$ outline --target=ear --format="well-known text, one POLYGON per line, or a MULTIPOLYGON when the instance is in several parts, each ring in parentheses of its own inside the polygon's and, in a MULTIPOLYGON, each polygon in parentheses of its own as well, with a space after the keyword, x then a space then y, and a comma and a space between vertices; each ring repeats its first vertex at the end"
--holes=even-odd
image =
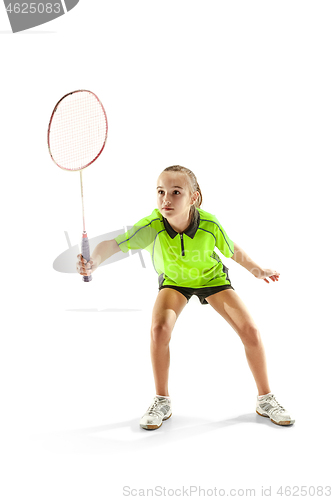
POLYGON ((192 204, 194 204, 196 200, 197 200, 199 196, 199 192, 197 191, 192 195, 191 202, 192 200, 192 204))

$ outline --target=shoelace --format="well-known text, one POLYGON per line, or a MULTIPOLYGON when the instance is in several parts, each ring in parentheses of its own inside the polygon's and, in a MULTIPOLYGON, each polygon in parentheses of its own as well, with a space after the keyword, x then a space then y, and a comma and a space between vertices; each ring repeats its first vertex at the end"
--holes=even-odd
POLYGON ((282 412, 287 410, 276 400, 276 399, 274 395, 270 395, 270 396, 263 400, 262 402, 266 402, 270 403, 272 402, 274 406, 273 410, 272 408, 272 413, 278 413, 282 411, 282 412))
POLYGON ((156 408, 159 403, 161 403, 161 402, 158 398, 154 398, 154 401, 150 406, 147 411, 148 414, 153 415, 159 415, 159 412, 157 408, 156 408))

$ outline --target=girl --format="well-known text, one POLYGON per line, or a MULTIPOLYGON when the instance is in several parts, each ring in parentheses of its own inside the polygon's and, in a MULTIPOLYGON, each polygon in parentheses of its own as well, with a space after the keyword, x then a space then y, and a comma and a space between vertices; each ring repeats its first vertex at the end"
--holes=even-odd
POLYGON ((274 282, 279 280, 279 273, 272 269, 263 269, 251 260, 247 254, 234 242, 228 236, 215 216, 199 208, 202 203, 202 194, 196 178, 191 170, 177 165, 165 169, 158 178, 157 189, 157 207, 151 215, 140 220, 132 229, 110 241, 104 241, 96 246, 88 264, 79 253, 76 266, 78 272, 82 275, 91 275, 101 263, 120 250, 126 252, 130 249, 146 248, 150 253, 154 267, 159 276, 159 290, 152 313, 151 334, 151 357, 156 389, 156 395, 140 422, 141 428, 149 430, 159 428, 172 414, 171 401, 168 389, 168 377, 170 361, 169 344, 172 332, 177 319, 192 295, 197 295, 202 305, 210 304, 231 326, 239 336, 244 345, 246 357, 258 389, 256 411, 259 415, 270 418, 277 425, 292 425, 295 421, 287 410, 278 403, 269 386, 264 348, 258 329, 248 310, 231 285, 227 268, 214 251, 215 245, 225 257, 230 257, 249 271, 257 278, 269 283, 268 277, 274 282))

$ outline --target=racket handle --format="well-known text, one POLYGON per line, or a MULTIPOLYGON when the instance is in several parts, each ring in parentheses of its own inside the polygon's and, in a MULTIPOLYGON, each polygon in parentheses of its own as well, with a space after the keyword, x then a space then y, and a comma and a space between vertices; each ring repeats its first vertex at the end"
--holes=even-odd
MULTIPOLYGON (((81 253, 84 259, 89 263, 90 257, 89 241, 86 232, 84 231, 82 235, 81 249, 81 253)), ((83 276, 82 278, 84 282, 90 282, 92 279, 92 275, 87 275, 89 276, 83 276)))

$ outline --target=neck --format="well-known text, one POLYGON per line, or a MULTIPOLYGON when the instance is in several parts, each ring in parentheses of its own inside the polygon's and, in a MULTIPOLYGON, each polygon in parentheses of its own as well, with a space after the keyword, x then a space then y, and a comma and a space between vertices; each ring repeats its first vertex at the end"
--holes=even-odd
POLYGON ((191 211, 188 216, 186 222, 183 217, 183 219, 181 219, 173 218, 171 222, 169 219, 167 219, 170 225, 177 233, 181 233, 185 232, 187 228, 191 225, 192 220, 192 216, 191 211))

